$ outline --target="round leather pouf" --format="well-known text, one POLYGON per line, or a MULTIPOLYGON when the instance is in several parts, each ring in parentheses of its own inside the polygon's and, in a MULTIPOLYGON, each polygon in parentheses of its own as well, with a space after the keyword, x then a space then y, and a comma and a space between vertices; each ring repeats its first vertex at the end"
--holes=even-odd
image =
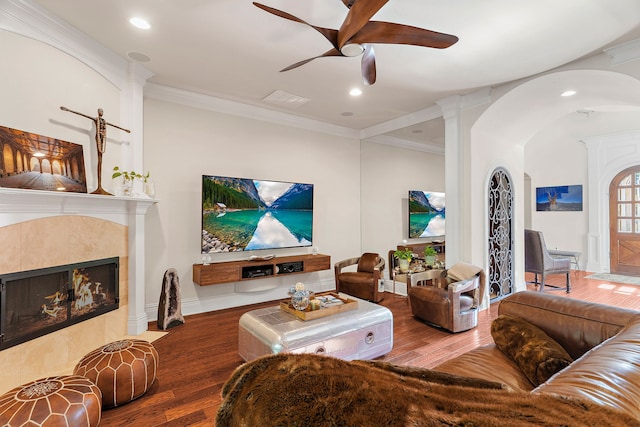
POLYGON ((83 376, 94 382, 102 392, 102 404, 104 408, 115 407, 129 402, 143 395, 155 381, 158 362, 158 353, 152 344, 144 340, 126 339, 107 344, 89 353, 81 359, 74 369, 74 374, 83 376))
POLYGON ((18 387, 0 396, 0 425, 4 426, 55 427, 61 426, 88 427, 98 426, 101 419, 102 400, 100 391, 97 386, 88 379, 77 375, 68 375, 64 376, 48 377, 18 387))

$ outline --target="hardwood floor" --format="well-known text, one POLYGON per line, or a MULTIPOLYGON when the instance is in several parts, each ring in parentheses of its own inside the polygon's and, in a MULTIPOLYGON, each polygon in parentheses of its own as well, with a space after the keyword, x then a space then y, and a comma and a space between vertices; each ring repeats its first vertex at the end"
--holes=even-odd
MULTIPOLYGON (((212 426, 221 400, 220 393, 222 385, 232 372, 242 361, 238 354, 238 321, 243 312, 275 304, 271 302, 201 314, 186 317, 186 323, 169 330, 169 334, 154 342, 160 357, 157 379, 151 389, 142 397, 126 405, 103 411, 101 426, 212 426)), ((394 314, 394 346, 391 352, 379 359, 398 364, 430 368, 476 347, 492 342, 490 334, 490 324, 497 314, 498 302, 479 314, 478 328, 455 335, 427 325, 412 317, 405 298, 388 294, 381 304, 389 308, 394 314)), ((563 290, 548 291, 567 297, 640 310, 640 286, 618 284, 583 278, 590 273, 578 271, 572 274, 572 293, 567 296, 563 290)), ((547 282, 553 284, 563 284, 563 276, 552 276, 547 282)), ((150 329, 157 330, 155 323, 150 323, 150 329)))

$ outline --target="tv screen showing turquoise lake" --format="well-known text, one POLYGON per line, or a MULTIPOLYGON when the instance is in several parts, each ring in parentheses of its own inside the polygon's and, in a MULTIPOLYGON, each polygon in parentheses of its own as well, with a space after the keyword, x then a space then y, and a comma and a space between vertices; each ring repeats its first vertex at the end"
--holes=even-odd
POLYGON ((410 190, 408 199, 409 205, 409 223, 408 238, 440 237, 445 235, 445 215, 446 211, 445 204, 445 193, 440 192, 420 191, 410 190))
POLYGON ((307 184, 212 176, 204 175, 202 185, 202 226, 201 253, 208 253, 303 247, 312 246, 313 212, 313 184, 307 184))

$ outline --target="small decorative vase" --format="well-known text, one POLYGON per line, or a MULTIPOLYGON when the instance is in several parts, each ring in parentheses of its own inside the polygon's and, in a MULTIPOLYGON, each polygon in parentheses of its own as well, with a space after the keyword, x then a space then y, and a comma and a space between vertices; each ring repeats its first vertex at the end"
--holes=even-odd
POLYGON ((400 259, 399 258, 398 263, 400 270, 401 273, 407 273, 409 270, 409 260, 405 259, 400 259))
POLYGON ((124 180, 123 183, 123 195, 127 197, 129 197, 132 195, 133 181, 131 180, 124 180))
POLYGON ((436 256, 425 256, 425 263, 429 266, 433 267, 436 261, 436 256))
POLYGON ((151 198, 154 198, 155 194, 155 187, 154 182, 149 179, 144 183, 144 190, 145 194, 151 198))

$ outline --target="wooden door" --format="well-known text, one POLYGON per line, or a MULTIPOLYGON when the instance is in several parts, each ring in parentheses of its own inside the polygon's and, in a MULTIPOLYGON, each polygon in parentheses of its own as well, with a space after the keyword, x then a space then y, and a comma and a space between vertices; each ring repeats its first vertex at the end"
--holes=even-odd
POLYGON ((640 166, 635 166, 619 173, 612 181, 610 187, 610 273, 640 275, 640 166))

